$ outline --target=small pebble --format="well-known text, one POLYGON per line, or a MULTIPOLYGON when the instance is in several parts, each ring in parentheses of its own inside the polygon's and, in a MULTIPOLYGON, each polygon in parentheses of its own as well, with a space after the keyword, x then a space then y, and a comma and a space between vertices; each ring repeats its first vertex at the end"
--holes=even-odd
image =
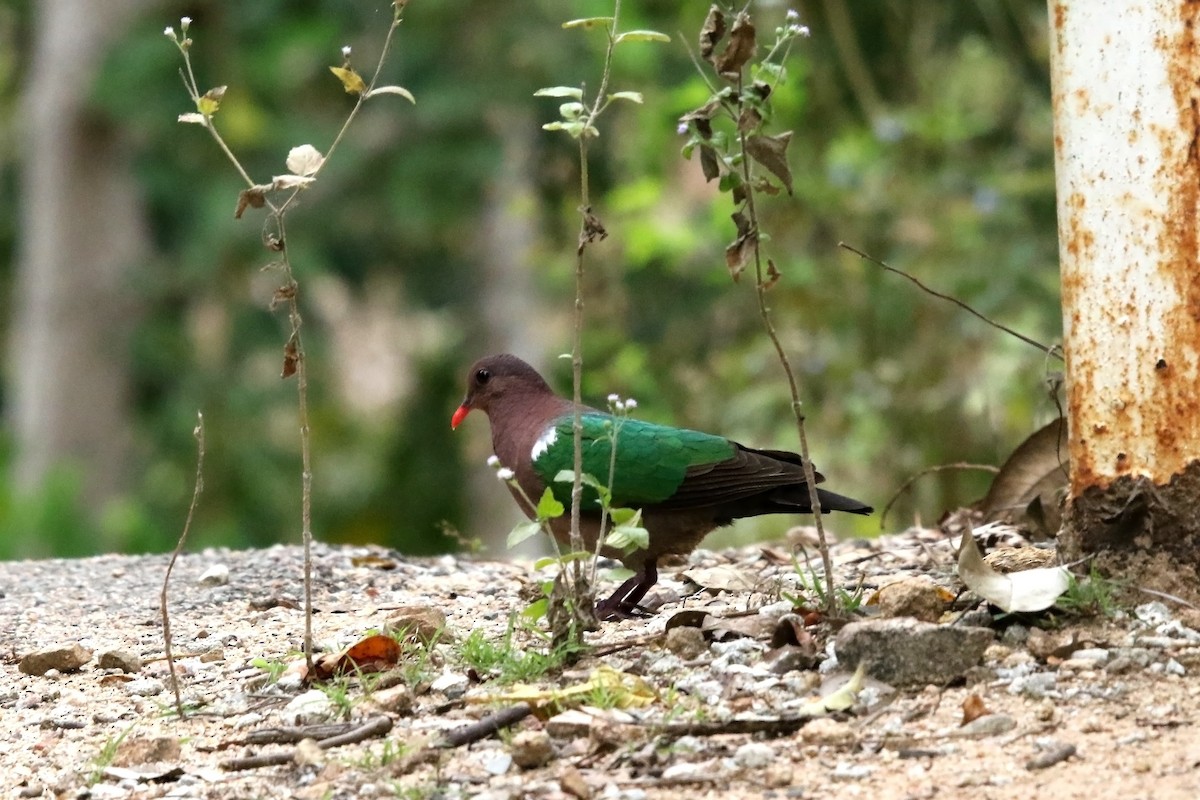
POLYGON ((1070 743, 1054 742, 1049 742, 1043 751, 1026 762, 1026 769, 1033 771, 1048 768, 1068 759, 1076 753, 1076 746, 1070 743))
POLYGON ((133 696, 151 697, 162 693, 165 688, 163 682, 152 678, 135 680, 130 681, 124 685, 124 690, 128 695, 133 696))
POLYGON ((968 738, 993 736, 1006 733, 1016 728, 1017 724, 1016 720, 1008 715, 995 713, 982 716, 965 725, 961 726, 955 733, 956 736, 968 738))
POLYGON ((513 736, 510 745, 510 750, 513 762, 523 768, 535 768, 543 766, 549 762, 553 756, 553 748, 550 737, 544 730, 522 731, 513 736))
POLYGON ((103 669, 118 669, 125 673, 138 673, 142 667, 141 657, 131 651, 120 649, 114 649, 101 652, 97 659, 98 666, 103 669))
POLYGON ((759 742, 750 742, 739 746, 734 755, 734 764, 743 769, 760 769, 775 761, 776 753, 773 747, 765 743, 759 742))
POLYGON ((502 775, 508 772, 514 760, 511 754, 498 750, 485 753, 482 761, 482 765, 485 771, 492 775, 502 775))
POLYGON ((228 566, 221 564, 214 564, 207 569, 200 577, 198 582, 203 586, 219 586, 228 584, 230 575, 228 566))
POLYGON ((52 646, 27 654, 20 659, 18 668, 21 673, 32 675, 45 675, 51 670, 56 670, 60 672, 72 672, 77 670, 89 661, 92 656, 92 651, 78 643, 64 646, 52 646))

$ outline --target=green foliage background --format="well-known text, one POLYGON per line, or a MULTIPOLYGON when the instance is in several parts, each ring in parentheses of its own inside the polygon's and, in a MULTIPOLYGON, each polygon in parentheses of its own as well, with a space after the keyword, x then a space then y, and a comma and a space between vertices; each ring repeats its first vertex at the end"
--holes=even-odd
MULTIPOLYGON (((778 325, 803 382, 814 459, 834 489, 882 506, 907 476, 929 465, 961 461, 998 463, 1022 438, 1056 413, 1042 385, 1048 365, 1040 354, 836 247, 840 240, 860 247, 1044 342, 1060 333, 1045 3, 1036 0, 926 4, 836 1, 796 6, 813 33, 792 55, 790 80, 776 96, 777 130, 791 128, 796 197, 770 201, 764 223, 784 281, 771 293, 778 325)), ((313 406, 316 535, 326 541, 381 542, 415 554, 451 549, 441 523, 483 536, 469 521, 466 475, 487 468, 463 456, 464 434, 448 430, 467 364, 494 349, 480 321, 480 219, 504 164, 503 135, 520 124, 535 151, 533 220, 539 337, 548 355, 568 350, 571 277, 577 222, 576 154, 566 137, 540 131, 556 106, 532 95, 538 87, 597 80, 601 38, 558 28, 566 18, 611 12, 605 2, 413 0, 384 77, 413 91, 418 103, 373 99, 318 185, 289 219, 293 263, 304 291, 313 406), (313 305, 321 295, 393 302, 397 346, 407 352, 403 398, 383 412, 355 412, 336 391, 335 317, 313 305)), ((326 148, 353 102, 328 71, 349 43, 361 71, 373 62, 391 13, 387 3, 210 0, 161 4, 143 16, 91 79, 92 106, 129 143, 149 210, 157 256, 130 281, 144 318, 134 344, 140 465, 132 492, 99 510, 79 508, 69 464, 32 498, 0 486, 0 556, 167 548, 176 537, 192 490, 194 412, 203 408, 207 422, 206 490, 194 533, 198 544, 265 545, 298 537, 299 452, 293 384, 278 377, 286 320, 267 311, 275 278, 262 274, 259 217, 231 218, 240 182, 201 128, 175 122, 189 108, 163 27, 190 15, 200 85, 229 84, 220 115, 222 131, 254 176, 280 175, 287 149, 303 142, 326 148)), ((595 207, 612 236, 590 252, 585 395, 599 402, 610 391, 637 398, 642 417, 720 432, 757 446, 796 447, 783 376, 759 324, 751 286, 730 283, 722 250, 733 236, 727 204, 680 155, 676 119, 709 95, 688 55, 708 5, 626 0, 624 25, 668 31, 674 43, 620 48, 613 88, 643 91, 646 105, 614 108, 592 153, 595 207)), ((946 471, 922 480, 894 509, 888 528, 901 528, 983 495, 987 475, 946 471)), ((19 2, 0 11, 0 109, 13 110, 27 63, 31 8, 19 2)), ((20 154, 7 125, 0 153, 0 200, 15 209, 20 154)), ((0 267, 9 287, 17 236, 14 213, 0 214, 0 267)), ((760 28, 783 23, 785 4, 758 3, 760 28)), ((835 525, 843 533, 877 530, 878 517, 835 525)), ((777 520, 746 527, 747 535, 777 532, 796 520, 777 520)), ((565 361, 554 378, 567 389, 565 361)))

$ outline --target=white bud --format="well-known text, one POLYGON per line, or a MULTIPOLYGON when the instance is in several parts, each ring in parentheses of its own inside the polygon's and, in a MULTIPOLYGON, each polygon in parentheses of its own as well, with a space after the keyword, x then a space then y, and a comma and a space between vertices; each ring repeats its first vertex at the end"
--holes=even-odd
POLYGON ((510 481, 516 476, 512 469, 506 467, 502 467, 496 470, 496 478, 501 481, 510 481))
POLYGON ((351 46, 346 45, 341 48, 342 57, 346 59, 349 59, 351 55, 351 46))
POLYGON ((637 401, 633 398, 628 398, 625 402, 624 406, 626 410, 632 410, 637 408, 637 401))
POLYGON ((789 9, 786 13, 786 19, 789 21, 797 21, 800 16, 798 11, 794 9, 789 9))
POLYGON ((619 395, 615 393, 608 394, 607 400, 609 404, 617 404, 621 401, 619 395))
POLYGON ((180 19, 181 27, 182 31, 185 33, 187 32, 192 21, 190 17, 185 16, 180 19))
POLYGON ((686 135, 689 130, 688 124, 684 122, 680 122, 677 126, 677 135, 686 135))
POLYGON ((810 30, 808 26, 794 24, 788 26, 788 31, 790 34, 805 37, 810 37, 810 30))
POLYGON ((174 28, 171 26, 167 26, 164 30, 164 35, 170 38, 174 39, 176 36, 174 28))
POLYGON ((500 462, 499 457, 493 454, 487 458, 486 462, 488 466, 494 469, 498 469, 500 466, 500 462))

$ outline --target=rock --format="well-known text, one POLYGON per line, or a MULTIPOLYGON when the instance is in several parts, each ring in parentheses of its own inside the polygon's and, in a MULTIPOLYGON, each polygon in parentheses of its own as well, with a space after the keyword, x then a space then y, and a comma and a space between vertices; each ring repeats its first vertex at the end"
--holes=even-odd
POLYGON ((465 694, 469 684, 469 680, 466 675, 449 672, 445 672, 430 684, 430 690, 441 693, 448 699, 455 699, 465 694))
POLYGON ((697 658, 708 651, 709 646, 702 631, 697 627, 679 626, 670 629, 666 636, 666 648, 685 661, 697 658))
POLYGON ((198 580, 200 585, 212 587, 225 585, 229 583, 230 571, 227 565, 221 564, 213 564, 205 570, 198 580))
POLYGON ((165 689, 163 682, 159 680, 151 678, 132 680, 124 685, 124 690, 128 695, 133 696, 152 697, 162 693, 165 689))
POLYGON ((510 754, 497 750, 485 752, 482 756, 482 760, 481 764, 484 770, 492 775, 502 775, 509 771, 514 759, 510 754))
POLYGON ((390 635, 402 634, 406 637, 412 637, 425 644, 450 640, 447 634, 445 613, 439 608, 427 606, 405 606, 393 610, 384 624, 384 632, 390 635))
POLYGON ((541 730, 535 731, 522 731, 513 736, 509 747, 513 762, 523 768, 537 768, 543 766, 549 762, 553 756, 553 747, 549 734, 541 730))
POLYGON ((298 742, 295 748, 294 755, 294 761, 297 765, 302 767, 306 766, 319 767, 325 763, 326 755, 315 740, 311 738, 306 738, 298 742))
POLYGON ((558 779, 563 792, 580 800, 590 800, 592 792, 579 770, 574 767, 567 767, 559 774, 558 779))
POLYGON ((850 670, 866 659, 868 674, 896 687, 932 684, 943 684, 960 677, 969 669, 979 664, 986 649, 995 636, 989 628, 937 625, 908 618, 860 620, 846 625, 836 637, 836 650, 839 661, 850 670))
POLYGON ((545 724, 546 732, 555 738, 573 738, 588 735, 593 722, 593 716, 576 709, 570 709, 548 719, 545 724))
POLYGON ((738 747, 734 755, 734 764, 743 769, 759 770, 766 767, 776 759, 776 753, 773 747, 763 742, 749 742, 738 747))
POLYGON ((328 722, 339 716, 337 710, 332 702, 325 693, 313 688, 293 698, 282 711, 283 718, 291 724, 298 725, 318 724, 328 722))
POLYGON ((705 782, 713 776, 717 768, 710 760, 703 762, 680 762, 672 763, 662 771, 661 780, 666 781, 705 782))
POLYGON ((103 651, 98 657, 98 666, 102 669, 118 669, 125 673, 136 673, 141 670, 142 664, 140 656, 127 650, 119 649, 103 651))
POLYGON ((78 670, 92 658, 92 652, 78 643, 67 646, 52 646, 27 654, 20 659, 19 668, 20 673, 40 676, 53 669, 63 672, 72 672, 78 670))
POLYGON ((876 594, 881 617, 911 617, 928 622, 935 622, 940 618, 945 606, 938 587, 928 578, 920 576, 902 578, 880 588, 876 594))
POLYGON ((412 710, 414 703, 414 699, 412 691, 407 685, 399 684, 386 689, 374 691, 370 697, 371 702, 383 712, 406 717, 412 710))
POLYGON ((970 738, 994 736, 1009 732, 1017 727, 1017 722, 1013 717, 1003 714, 994 713, 981 716, 955 730, 954 736, 970 738))
POLYGON ((121 741, 117 748, 113 764, 120 767, 130 767, 150 763, 177 763, 181 756, 180 739, 172 737, 131 736, 121 741))

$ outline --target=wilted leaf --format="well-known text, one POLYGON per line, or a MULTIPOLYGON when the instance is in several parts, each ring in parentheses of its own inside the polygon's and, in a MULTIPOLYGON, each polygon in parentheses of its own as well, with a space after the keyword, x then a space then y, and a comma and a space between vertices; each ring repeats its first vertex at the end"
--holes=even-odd
POLYGON ((565 86, 543 87, 534 93, 534 97, 569 97, 578 100, 582 99, 582 89, 578 87, 565 86))
POLYGON ((510 690, 496 695, 471 697, 469 701, 479 703, 528 703, 532 706, 557 710, 580 704, 598 690, 603 691, 616 708, 643 707, 650 705, 656 698, 655 690, 640 677, 605 666, 600 666, 591 672, 586 681, 558 689, 549 689, 516 683, 510 690))
POLYGON ((540 523, 532 521, 525 521, 517 524, 509 533, 506 542, 507 546, 511 548, 530 538, 538 533, 541 529, 540 523))
POLYGON ((645 42, 670 42, 670 37, 660 32, 649 30, 634 30, 621 33, 615 38, 614 43, 618 44, 626 41, 645 42))
POLYGON ((287 168, 297 176, 311 176, 319 170, 324 161, 323 155, 313 145, 305 144, 293 148, 289 151, 286 161, 287 168))
POLYGON ((977 694, 971 693, 962 703, 963 716, 961 725, 965 725, 981 717, 992 713, 987 707, 982 698, 977 694))
POLYGON ((756 232, 752 229, 748 218, 742 210, 730 215, 738 231, 738 237, 725 250, 726 263, 732 278, 735 282, 739 280, 741 275, 752 259, 758 239, 756 232))
POLYGON ((781 275, 772 259, 768 259, 767 275, 764 284, 764 289, 770 289, 778 282, 781 277, 781 275))
POLYGON ((315 665, 316 679, 323 679, 346 673, 370 673, 386 671, 398 664, 401 654, 401 647, 392 637, 381 634, 374 634, 364 638, 337 655, 320 659, 315 665))
POLYGON ((299 359, 298 349, 294 339, 289 341, 285 346, 285 352, 281 378, 285 379, 290 377, 296 373, 299 359))
POLYGON ((315 178, 312 177, 290 174, 286 175, 273 176, 271 185, 272 189, 277 191, 300 188, 305 188, 314 182, 315 178))
POLYGON ((270 188, 269 185, 257 185, 240 191, 235 211, 235 219, 240 219, 247 207, 260 208, 265 205, 265 191, 270 188))
POLYGON ((1061 524, 1058 495, 1067 484, 1068 462, 1065 420, 1059 418, 1041 428, 1018 446, 1004 463, 979 507, 988 520, 1006 519, 1018 524, 1028 522, 1050 537, 1056 534, 1061 524))
POLYGON ((346 93, 355 94, 363 94, 366 90, 366 85, 363 79, 354 69, 347 67, 331 67, 329 69, 341 82, 346 93))
POLYGON ((382 94, 393 94, 407 99, 410 103, 415 104, 416 102, 415 98, 410 91, 400 86, 394 85, 389 85, 374 88, 367 93, 365 97, 370 98, 382 94))
POLYGON ((754 133, 761 126, 763 119, 761 115, 756 109, 751 106, 745 106, 740 114, 738 121, 738 128, 739 132, 749 135, 754 133))
POLYGON ((620 91, 618 92, 610 93, 608 96, 610 100, 627 100, 641 105, 644 101, 642 93, 634 91, 620 91))
POLYGON ((996 571, 985 562, 971 531, 963 532, 960 544, 958 566, 958 575, 968 589, 1005 611, 1037 612, 1050 607, 1069 586, 1069 572, 1063 567, 1039 568, 1005 574, 996 571))
POLYGON ((209 90, 203 95, 196 99, 197 110, 204 116, 211 116, 219 110, 220 104, 227 89, 227 86, 220 86, 209 90))
POLYGON ((731 81, 737 81, 743 68, 755 55, 756 46, 754 26, 748 14, 742 12, 737 15, 730 31, 730 39, 725 49, 713 63, 719 75, 731 81))
POLYGON ((581 28, 586 29, 602 26, 606 27, 612 23, 613 17, 600 16, 594 17, 574 19, 563 23, 561 27, 565 29, 581 28))
POLYGON ((689 569, 682 573, 683 577, 702 588, 717 591, 751 591, 759 584, 755 574, 726 565, 719 565, 712 567, 706 567, 689 569))
POLYGON ((702 59, 711 63, 713 62, 713 54, 716 46, 724 36, 726 29, 725 15, 717 5, 712 5, 700 32, 699 43, 699 54, 702 59))
POLYGON ((206 125, 208 124, 205 116, 200 113, 186 113, 178 116, 178 122, 183 123, 206 125))
POLYGON ((702 172, 707 182, 720 177, 720 159, 715 149, 710 145, 702 143, 700 146, 700 163, 702 168, 702 172))
POLYGON ((839 689, 824 697, 804 704, 800 709, 800 713, 813 716, 822 716, 832 712, 848 710, 857 702, 858 693, 864 688, 866 660, 860 661, 852 677, 839 689))
POLYGON ((793 186, 792 177, 786 156, 786 151, 792 136, 792 132, 788 131, 774 136, 760 135, 747 136, 746 143, 747 151, 751 157, 778 178, 790 196, 793 192, 793 186))

